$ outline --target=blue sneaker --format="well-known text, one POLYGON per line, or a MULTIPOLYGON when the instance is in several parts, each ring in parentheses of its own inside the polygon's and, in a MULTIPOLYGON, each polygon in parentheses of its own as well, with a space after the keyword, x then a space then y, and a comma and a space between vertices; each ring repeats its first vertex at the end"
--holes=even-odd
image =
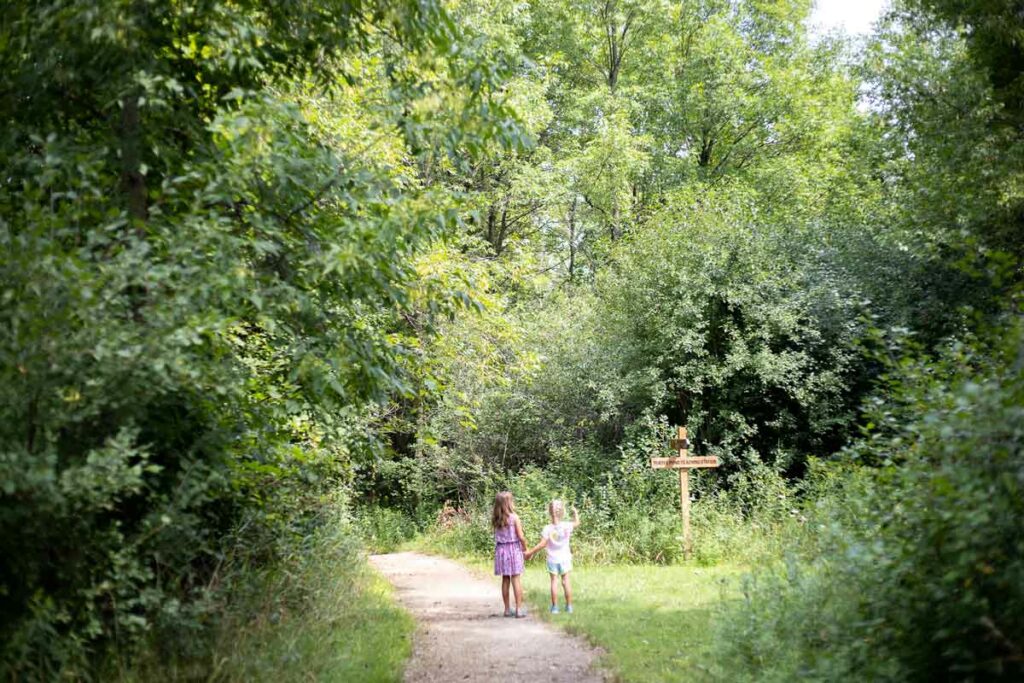
POLYGON ((514 616, 518 619, 527 617, 527 611, 525 607, 516 610, 514 616))
POLYGON ((567 604, 565 609, 566 613, 570 613, 569 614, 573 613, 573 608, 571 604, 567 604))
POLYGON ((505 609, 504 613, 504 617, 514 617, 515 615, 515 611, 509 608, 510 609, 505 609))
POLYGON ((559 614, 560 612, 559 607, 556 605, 551 605, 550 608, 550 613, 553 614, 559 614))

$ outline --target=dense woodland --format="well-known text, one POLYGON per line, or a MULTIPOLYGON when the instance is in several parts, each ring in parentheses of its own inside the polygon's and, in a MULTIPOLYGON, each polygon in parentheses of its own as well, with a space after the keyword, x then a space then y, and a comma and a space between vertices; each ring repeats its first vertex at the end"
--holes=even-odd
POLYGON ((0 670, 5 680, 249 679, 280 676, 290 662, 259 656, 276 629, 301 627, 291 615, 365 604, 362 552, 415 539, 445 553, 488 553, 487 509, 496 490, 512 489, 526 524, 537 530, 550 495, 577 503, 586 521, 575 552, 585 563, 681 563, 676 480, 648 467, 678 425, 687 425, 697 454, 718 456, 723 466, 694 478, 695 564, 741 563, 757 577, 714 621, 722 680, 1010 681, 1024 678, 1024 322, 1021 312, 1024 198, 1024 13, 1008 0, 898 0, 869 37, 810 34, 810 0, 55 0, 0 3, 0 442, 0 670), (325 573, 338 602, 322 600, 325 573))

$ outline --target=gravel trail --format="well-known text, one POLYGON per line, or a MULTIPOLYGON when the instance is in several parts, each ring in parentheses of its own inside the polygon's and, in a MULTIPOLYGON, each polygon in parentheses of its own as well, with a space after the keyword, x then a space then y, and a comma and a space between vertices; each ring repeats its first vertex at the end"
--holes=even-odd
POLYGON ((520 681, 568 683, 598 683, 606 679, 594 666, 600 652, 586 643, 540 621, 532 613, 524 619, 504 618, 500 593, 500 579, 484 580, 454 561, 411 552, 370 556, 370 563, 395 586, 398 599, 418 622, 411 658, 406 669, 405 680, 409 683, 520 681))

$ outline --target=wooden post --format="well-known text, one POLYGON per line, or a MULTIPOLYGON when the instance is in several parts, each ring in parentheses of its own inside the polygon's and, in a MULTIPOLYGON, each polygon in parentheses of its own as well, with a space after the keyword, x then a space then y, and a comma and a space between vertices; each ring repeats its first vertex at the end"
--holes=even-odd
POLYGON ((670 468, 679 470, 680 501, 683 530, 683 549, 685 558, 690 559, 692 552, 692 538, 690 524, 689 469, 694 468, 713 468, 719 465, 717 457, 689 457, 688 450, 690 445, 685 427, 678 427, 677 438, 669 441, 669 448, 678 451, 678 457, 651 457, 651 468, 660 469, 670 468))
POLYGON ((685 468, 679 468, 679 474, 681 505, 681 511, 683 527, 683 542, 684 558, 689 560, 691 555, 692 549, 690 526, 689 470, 685 468))
MULTIPOLYGON (((691 540, 690 517, 689 468, 679 468, 679 477, 682 525, 683 529, 683 545, 684 559, 689 560, 691 556, 692 546, 691 540)), ((677 427, 677 441, 673 445, 677 447, 679 458, 687 457, 689 444, 686 427, 677 427)))

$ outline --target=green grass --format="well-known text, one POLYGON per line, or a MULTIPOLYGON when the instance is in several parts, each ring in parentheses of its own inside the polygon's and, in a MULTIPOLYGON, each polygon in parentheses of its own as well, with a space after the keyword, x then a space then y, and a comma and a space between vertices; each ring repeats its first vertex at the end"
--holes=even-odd
POLYGON ((340 539, 328 539, 296 562, 251 579, 249 590, 236 604, 228 605, 218 624, 212 651, 192 659, 160 659, 155 648, 143 653, 132 668, 112 672, 106 678, 124 683, 139 683, 143 681, 208 681, 222 683, 257 681, 280 683, 317 681, 347 683, 353 681, 380 683, 400 681, 411 650, 414 619, 395 602, 391 585, 369 566, 342 532, 340 539))
MULTIPOLYGON (((574 614, 549 615, 549 580, 542 561, 528 562, 524 580, 526 599, 536 616, 585 638, 606 651, 601 663, 625 682, 691 681, 716 680, 711 654, 712 624, 716 608, 726 601, 740 599, 740 579, 747 568, 727 565, 712 567, 685 565, 615 565, 577 566, 572 575, 574 614)), ((459 558, 481 572, 490 573, 491 563, 459 558)), ((559 605, 564 605, 559 584, 559 605)))
POLYGON ((371 682, 400 681, 405 662, 411 651, 412 618, 394 602, 390 585, 367 565, 361 565, 354 570, 344 569, 331 574, 329 567, 324 567, 323 583, 317 586, 304 610, 266 617, 230 635, 232 642, 223 644, 224 659, 215 678, 232 681, 366 681, 371 682))
POLYGON ((411 647, 415 622, 395 601, 390 584, 370 566, 350 525, 340 518, 321 526, 314 534, 287 546, 277 561, 257 567, 239 566, 226 573, 229 586, 223 590, 220 614, 208 631, 195 633, 195 654, 190 657, 161 656, 157 643, 143 651, 130 668, 120 669, 107 677, 125 683, 155 680, 176 682, 202 680, 220 683, 258 681, 284 683, 304 681, 345 682, 400 682, 411 647))

